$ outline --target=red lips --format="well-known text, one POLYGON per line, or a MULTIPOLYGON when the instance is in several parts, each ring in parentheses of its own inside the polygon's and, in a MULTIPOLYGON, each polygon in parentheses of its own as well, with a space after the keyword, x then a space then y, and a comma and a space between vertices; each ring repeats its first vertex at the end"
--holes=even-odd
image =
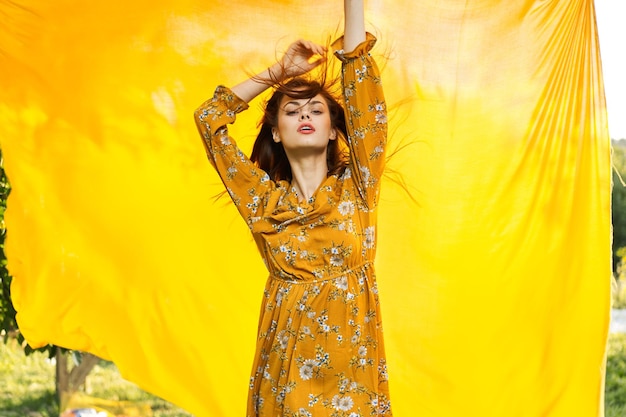
POLYGON ((315 132, 315 128, 309 123, 304 123, 300 125, 297 130, 299 133, 306 134, 310 134, 315 132))

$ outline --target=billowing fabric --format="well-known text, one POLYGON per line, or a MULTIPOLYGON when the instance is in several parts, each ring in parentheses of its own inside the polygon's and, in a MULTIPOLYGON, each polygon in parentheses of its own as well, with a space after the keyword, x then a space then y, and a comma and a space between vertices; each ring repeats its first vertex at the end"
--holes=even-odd
MULTIPOLYGON (((288 180, 274 181, 247 158, 228 134, 227 124, 235 122, 236 114, 247 108, 247 104, 225 87, 218 87, 213 97, 196 110, 196 120, 210 160, 216 168, 234 203, 250 229, 270 273, 264 292, 247 409, 247 417, 283 415, 298 417, 349 415, 391 416, 381 317, 374 268, 376 241, 376 217, 381 177, 384 169, 387 126, 386 108, 379 71, 369 52, 375 40, 371 37, 349 54, 339 53, 343 63, 341 88, 345 102, 350 163, 342 173, 329 176, 309 199, 302 201, 288 180)), ((283 117, 299 118, 300 112, 324 111, 320 104, 311 103, 308 109, 288 109, 283 117)))
MULTIPOLYGON (((459 417, 602 416, 604 353, 609 321, 610 247, 610 150, 593 5, 592 0, 422 0, 371 1, 366 6, 369 29, 380 39, 373 53, 380 65, 388 112, 388 153, 380 188, 375 265, 383 320, 390 395, 395 416, 459 417)), ((191 114, 218 84, 232 85, 264 68, 293 40, 300 37, 322 42, 341 33, 342 2, 252 1, 208 2, 195 0, 78 2, 18 0, 0 3, 0 145, 12 189, 6 214, 8 267, 13 276, 12 293, 22 331, 33 346, 50 343, 92 352, 115 361, 125 377, 200 416, 244 416, 266 269, 248 229, 207 159, 191 114)), ((228 131, 248 155, 260 116, 258 100, 228 131)))

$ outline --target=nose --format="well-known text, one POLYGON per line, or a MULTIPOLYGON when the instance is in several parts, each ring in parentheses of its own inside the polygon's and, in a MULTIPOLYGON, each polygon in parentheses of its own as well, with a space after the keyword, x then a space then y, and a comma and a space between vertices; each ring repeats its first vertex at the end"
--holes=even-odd
POLYGON ((300 118, 301 120, 310 119, 310 118, 309 114, 307 110, 302 109, 300 113, 300 118))

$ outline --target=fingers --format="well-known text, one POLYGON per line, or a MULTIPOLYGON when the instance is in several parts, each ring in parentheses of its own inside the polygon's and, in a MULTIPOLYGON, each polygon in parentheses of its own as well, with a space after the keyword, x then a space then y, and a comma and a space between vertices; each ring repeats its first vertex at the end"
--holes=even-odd
POLYGON ((289 48, 287 54, 298 55, 304 57, 309 58, 316 55, 324 56, 327 51, 326 47, 307 40, 300 39, 294 42, 289 48))
POLYGON ((289 77, 298 76, 310 71, 321 64, 326 61, 326 54, 327 48, 323 46, 307 40, 300 39, 291 44, 282 59, 283 69, 284 75, 289 77))
POLYGON ((311 52, 311 55, 325 55, 327 51, 326 47, 307 40, 300 40, 295 43, 297 43, 303 48, 311 52))

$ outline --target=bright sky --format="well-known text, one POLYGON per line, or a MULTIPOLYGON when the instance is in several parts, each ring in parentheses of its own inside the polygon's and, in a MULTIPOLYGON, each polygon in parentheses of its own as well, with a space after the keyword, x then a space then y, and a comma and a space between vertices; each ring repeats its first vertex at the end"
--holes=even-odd
POLYGON ((610 135, 614 139, 626 139, 626 7, 626 0, 595 0, 596 11, 603 69, 610 135))

